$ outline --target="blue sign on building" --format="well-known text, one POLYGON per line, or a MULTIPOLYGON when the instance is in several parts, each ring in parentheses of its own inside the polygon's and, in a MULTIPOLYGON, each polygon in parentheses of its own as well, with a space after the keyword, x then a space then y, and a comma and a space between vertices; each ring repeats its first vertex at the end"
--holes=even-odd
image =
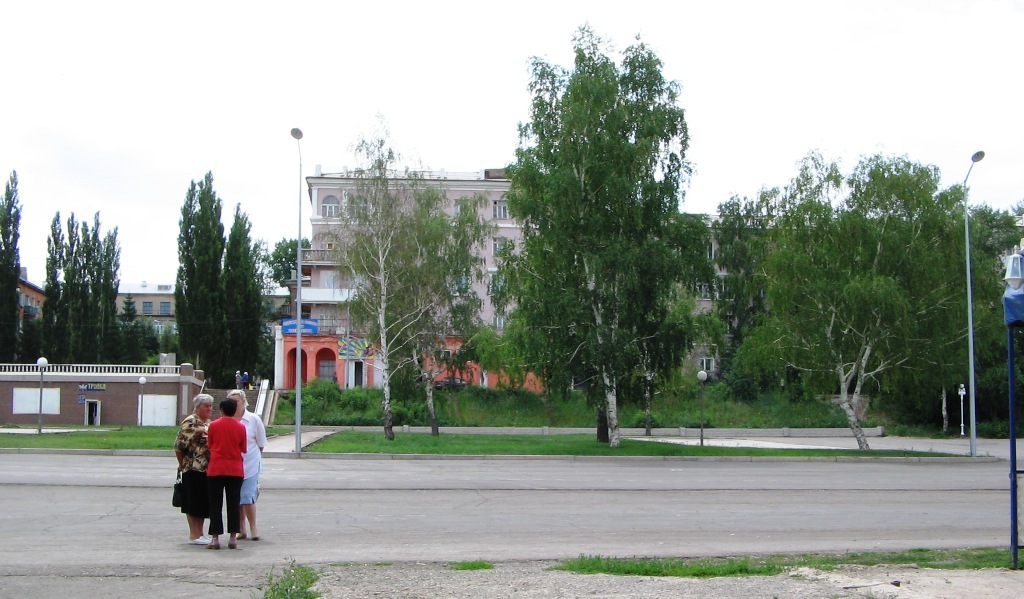
MULTIPOLYGON (((318 334, 319 328, 318 319, 302 319, 302 335, 312 334, 313 335, 318 334)), ((295 334, 297 327, 295 318, 282 319, 282 334, 295 334)))

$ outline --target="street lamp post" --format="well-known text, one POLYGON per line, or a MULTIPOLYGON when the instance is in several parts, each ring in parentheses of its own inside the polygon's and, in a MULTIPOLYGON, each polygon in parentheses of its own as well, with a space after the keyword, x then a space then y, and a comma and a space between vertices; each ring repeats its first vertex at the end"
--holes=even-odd
POLYGON ((975 361, 973 313, 973 302, 971 260, 971 247, 969 227, 969 209, 967 199, 967 182, 974 165, 985 157, 985 152, 977 151, 971 157, 972 162, 963 183, 964 203, 966 274, 968 323, 969 381, 970 411, 970 456, 977 457, 976 426, 976 406, 975 361))
POLYGON ((697 378, 699 382, 700 394, 700 446, 704 447, 704 383, 708 377, 708 373, 701 369, 697 374, 697 378))
POLYGON ((1019 551, 1023 548, 1020 542, 1020 516, 1019 496, 1020 478, 1024 474, 1024 470, 1019 469, 1017 459, 1016 372, 1014 342, 1014 329, 1024 327, 1024 292, 1020 291, 1024 283, 1024 258, 1019 247, 1014 249, 1013 254, 1006 258, 1006 274, 1003 280, 1009 285, 1003 296, 1004 321, 1007 326, 1008 378, 1009 402, 1009 423, 1010 509, 1010 533, 1012 568, 1016 570, 1019 564, 1018 557, 1019 551))
POLYGON ((139 422, 139 426, 144 426, 144 387, 147 382, 146 376, 141 376, 138 380, 140 388, 140 399, 139 422))
POLYGON ((39 370, 40 378, 39 393, 38 416, 38 421, 37 434, 41 435, 42 427, 43 401, 43 382, 44 372, 48 364, 47 358, 43 357, 37 358, 37 366, 39 370))
POLYGON ((958 393, 960 397, 960 434, 961 438, 965 437, 964 418, 964 398, 966 391, 964 385, 960 383, 958 393))
POLYGON ((295 335, 296 343, 296 363, 295 372, 296 376, 295 391, 295 452, 297 456, 301 456, 302 444, 301 440, 302 370, 302 331, 303 327, 301 290, 302 282, 302 199, 303 195, 302 182, 302 172, 301 141, 303 134, 299 128, 292 128, 290 133, 297 143, 299 163, 298 223, 298 230, 296 260, 297 267, 296 274, 296 331, 295 335))

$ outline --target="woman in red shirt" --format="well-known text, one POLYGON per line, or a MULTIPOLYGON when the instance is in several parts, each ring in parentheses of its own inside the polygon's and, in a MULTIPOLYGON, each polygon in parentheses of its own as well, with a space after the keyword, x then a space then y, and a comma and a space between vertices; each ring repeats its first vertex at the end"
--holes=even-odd
POLYGON ((239 514, 240 490, 244 478, 243 455, 247 450, 246 428, 233 417, 237 408, 237 402, 231 397, 220 402, 221 417, 211 423, 208 428, 209 463, 207 467, 207 482, 209 494, 209 526, 208 533, 212 539, 207 549, 220 549, 219 535, 224 533, 224 527, 222 510, 224 497, 227 497, 227 526, 230 536, 228 548, 237 549, 236 536, 240 529, 239 514))

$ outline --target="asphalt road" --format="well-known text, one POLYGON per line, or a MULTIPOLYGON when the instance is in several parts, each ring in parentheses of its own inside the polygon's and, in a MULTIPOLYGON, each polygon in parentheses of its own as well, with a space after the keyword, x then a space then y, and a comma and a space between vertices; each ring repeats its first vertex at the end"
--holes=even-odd
POLYGON ((53 454, 0 454, 0 596, 36 579, 60 583, 60 572, 121 585, 126 577, 156 568, 175 581, 195 570, 201 577, 234 576, 239 585, 222 587, 232 596, 290 558, 300 563, 553 559, 589 554, 612 556, 699 556, 781 552, 875 550, 1006 545, 1008 537, 1008 469, 1005 461, 907 462, 860 461, 840 462, 790 461, 741 462, 646 459, 321 459, 267 458, 259 506, 261 542, 243 542, 243 550, 212 552, 186 544, 185 518, 169 505, 174 458, 53 454))

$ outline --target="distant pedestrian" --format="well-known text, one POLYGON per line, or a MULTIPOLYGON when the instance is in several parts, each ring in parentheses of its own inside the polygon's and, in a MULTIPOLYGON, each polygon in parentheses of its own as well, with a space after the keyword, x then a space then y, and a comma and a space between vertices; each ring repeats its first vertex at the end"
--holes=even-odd
POLYGON ((249 382, 250 380, 248 372, 244 372, 242 375, 241 379, 241 383, 242 383, 241 389, 249 389, 249 382))
POLYGON ((235 377, 235 389, 241 389, 242 387, 242 377, 241 372, 236 370, 235 377))

